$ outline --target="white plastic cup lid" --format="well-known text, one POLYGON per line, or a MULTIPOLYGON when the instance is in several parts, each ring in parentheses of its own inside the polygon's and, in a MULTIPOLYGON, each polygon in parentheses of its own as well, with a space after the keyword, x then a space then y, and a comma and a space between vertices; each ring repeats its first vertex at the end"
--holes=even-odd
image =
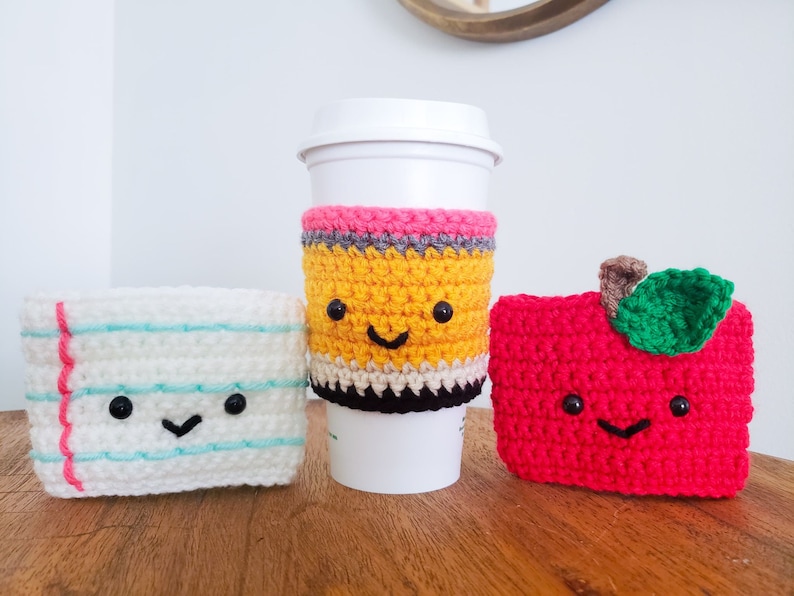
POLYGON ((488 152, 494 157, 494 166, 502 161, 502 147, 490 138, 486 114, 482 109, 466 104, 424 100, 385 98, 361 98, 337 101, 323 106, 316 112, 310 137, 298 146, 298 159, 305 161, 307 151, 318 147, 343 143, 375 141, 414 141, 451 144, 476 148, 488 152))

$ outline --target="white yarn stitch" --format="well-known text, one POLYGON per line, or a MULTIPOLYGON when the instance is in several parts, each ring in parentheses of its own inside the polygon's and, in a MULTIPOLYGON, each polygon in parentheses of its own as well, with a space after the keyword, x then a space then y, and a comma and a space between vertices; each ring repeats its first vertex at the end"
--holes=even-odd
POLYGON ((317 353, 312 355, 310 369, 312 382, 321 385, 329 384, 332 388, 338 382, 343 392, 353 385, 362 394, 370 385, 378 394, 390 388, 397 393, 402 392, 406 387, 417 393, 425 386, 437 393, 442 386, 450 391, 456 384, 461 386, 481 380, 487 375, 488 355, 482 354, 472 358, 467 358, 462 364, 457 358, 451 365, 441 360, 436 367, 424 361, 418 368, 406 362, 400 370, 388 361, 382 369, 370 361, 363 367, 353 359, 348 366, 340 356, 332 360, 328 355, 317 353))
POLYGON ((35 471, 50 494, 61 497, 148 494, 247 484, 264 486, 291 482, 303 457, 306 432, 305 398, 307 377, 305 311, 301 300, 275 292, 182 287, 166 288, 119 289, 87 293, 40 294, 27 299, 22 314, 23 349, 27 363, 28 412, 35 471), (82 492, 66 480, 60 443, 65 429, 58 420, 61 400, 57 380, 62 371, 56 304, 62 301, 71 336, 67 352, 75 362, 67 384, 72 394, 66 416, 72 428, 67 443, 73 455, 74 476, 82 483, 82 492), (126 394, 133 404, 132 416, 122 421, 109 414, 109 403, 118 394, 126 394), (180 438, 163 427, 164 418, 179 426, 196 414, 202 421, 180 438), (242 393, 246 399, 246 409, 238 415, 227 414, 223 405, 231 393, 242 393))

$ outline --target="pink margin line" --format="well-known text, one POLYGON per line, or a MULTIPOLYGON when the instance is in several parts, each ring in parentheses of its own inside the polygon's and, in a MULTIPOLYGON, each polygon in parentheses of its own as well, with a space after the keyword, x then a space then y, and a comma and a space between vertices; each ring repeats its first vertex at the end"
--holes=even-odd
POLYGON ((72 485, 79 491, 84 491, 82 483, 74 474, 73 452, 69 448, 68 441, 73 425, 68 421, 67 415, 72 393, 68 385, 69 378, 74 368, 74 360, 69 352, 69 346, 72 336, 67 323, 63 302, 57 302, 56 307, 56 317, 60 335, 58 347, 60 360, 63 364, 57 382, 58 390, 61 395, 59 407, 59 421, 63 428, 60 439, 59 446, 61 452, 65 457, 63 468, 63 475, 67 482, 72 485))

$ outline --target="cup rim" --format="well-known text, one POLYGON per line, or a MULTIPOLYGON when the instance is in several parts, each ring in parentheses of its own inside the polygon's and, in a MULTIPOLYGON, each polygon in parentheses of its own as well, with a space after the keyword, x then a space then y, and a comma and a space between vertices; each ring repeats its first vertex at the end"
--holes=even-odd
POLYGON ((425 100, 384 98, 360 98, 339 101, 324 105, 316 112, 311 135, 298 146, 297 156, 300 161, 305 162, 307 152, 314 148, 345 143, 370 142, 409 141, 448 144, 479 149, 491 154, 495 165, 501 163, 503 155, 501 146, 489 137, 486 114, 482 109, 466 104, 425 100))

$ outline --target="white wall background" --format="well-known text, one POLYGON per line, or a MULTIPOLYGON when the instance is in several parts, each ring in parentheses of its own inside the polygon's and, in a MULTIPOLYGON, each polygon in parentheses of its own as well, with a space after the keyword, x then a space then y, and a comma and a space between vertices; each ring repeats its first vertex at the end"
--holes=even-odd
POLYGON ((0 24, 3 66, 0 93, 3 255, 1 287, 3 408, 23 408, 21 362, 14 323, 20 295, 39 286, 195 284, 271 288, 302 295, 298 218, 310 201, 308 174, 293 153, 308 132, 314 110, 328 101, 357 96, 411 97, 473 103, 488 111, 493 137, 503 145, 506 160, 493 173, 492 207, 500 221, 494 293, 568 294, 596 289, 600 261, 623 252, 645 259, 652 270, 701 266, 736 282, 735 297, 749 305, 756 321, 756 413, 750 429, 752 450, 794 459, 794 193, 794 4, 787 0, 758 0, 749 11, 744 3, 715 0, 614 0, 573 26, 543 38, 504 45, 484 45, 449 37, 417 21, 394 0, 294 1, 277 5, 250 0, 212 1, 117 0, 113 3, 84 2, 41 15, 31 7, 2 9, 18 22, 0 24), (42 42, 60 44, 52 54, 41 55, 42 42), (108 189, 112 136, 112 200, 108 189), (40 127, 39 113, 48 114, 49 126, 40 127), (112 236, 105 226, 112 203, 112 236))
POLYGON ((38 289, 107 287, 111 280, 111 227, 114 3, 101 0, 82 0, 78 2, 24 2, 0 0, 0 387, 0 409, 24 408, 24 364, 20 348, 18 313, 24 295, 38 289))

